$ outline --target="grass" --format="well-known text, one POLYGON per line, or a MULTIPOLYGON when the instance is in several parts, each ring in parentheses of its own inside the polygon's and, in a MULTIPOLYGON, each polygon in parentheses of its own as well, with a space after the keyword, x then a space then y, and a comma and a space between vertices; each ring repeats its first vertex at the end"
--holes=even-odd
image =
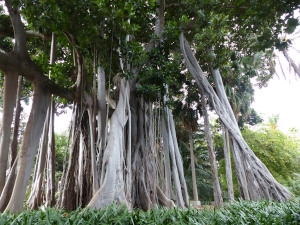
POLYGON ((153 224, 157 225, 172 224, 300 224, 300 202, 296 201, 284 203, 272 202, 265 201, 261 202, 248 202, 240 200, 234 203, 226 205, 224 208, 215 210, 205 209, 201 211, 199 210, 190 208, 181 210, 177 208, 170 210, 165 208, 157 207, 150 211, 144 212, 140 210, 134 210, 130 212, 124 207, 119 207, 115 205, 110 206, 100 211, 92 211, 79 209, 75 211, 69 212, 52 208, 47 208, 44 210, 31 211, 27 210, 19 214, 0 214, 0 225, 5 224, 59 224, 126 224, 153 224))

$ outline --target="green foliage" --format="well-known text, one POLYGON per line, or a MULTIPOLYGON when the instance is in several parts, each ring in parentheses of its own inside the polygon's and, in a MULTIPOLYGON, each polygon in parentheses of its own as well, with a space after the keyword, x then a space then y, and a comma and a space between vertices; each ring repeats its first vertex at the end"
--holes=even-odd
MULTIPOLYGON (((179 72, 181 72, 180 59, 180 55, 171 53, 171 45, 169 41, 161 41, 155 37, 154 40, 154 44, 157 46, 146 53, 144 64, 139 74, 139 80, 137 88, 139 93, 153 101, 155 101, 157 97, 162 96, 166 93, 165 86, 167 83, 171 87, 170 91, 177 92, 176 90, 180 89, 182 81, 185 79, 184 75, 179 72)), ((171 95, 175 93, 169 94, 171 95)))
MULTIPOLYGON (((298 139, 294 137, 287 135, 280 131, 276 129, 268 128, 262 128, 256 131, 254 131, 246 127, 245 127, 242 132, 243 137, 255 154, 266 166, 277 181, 291 189, 295 196, 299 196, 299 185, 296 183, 300 181, 299 180, 300 168, 300 143, 298 139)), ((215 146, 220 164, 219 171, 220 179, 223 185, 226 186, 225 163, 223 157, 223 141, 221 135, 216 135, 215 140, 215 146)), ((238 194, 237 182, 234 179, 234 185, 235 193, 238 194)), ((235 172, 233 169, 233 177, 235 172)), ((233 160, 232 163, 233 166, 233 160)))
POLYGON ((33 224, 78 224, 153 224, 157 225, 168 224, 298 224, 300 221, 300 206, 299 202, 276 203, 277 202, 247 202, 240 200, 236 202, 228 205, 223 208, 213 210, 209 209, 199 210, 190 208, 186 209, 175 208, 170 210, 156 206, 151 210, 145 212, 138 210, 133 210, 130 212, 123 206, 118 207, 114 204, 99 211, 84 210, 80 209, 70 212, 48 208, 44 210, 32 211, 26 211, 19 214, 0 214, 0 224, 22 224, 26 225, 33 224))
POLYGON ((288 184, 288 179, 293 177, 295 173, 300 173, 300 142, 296 141, 287 135, 280 131, 275 129, 270 129, 264 128, 255 132, 249 129, 246 129, 242 132, 243 136, 251 149, 252 149, 257 156, 267 167, 273 175, 275 179, 284 184, 288 184))
POLYGON ((55 151, 56 169, 54 170, 62 172, 63 170, 63 163, 64 157, 67 147, 66 147, 68 144, 68 138, 66 133, 57 134, 56 132, 55 137, 55 151))
POLYGON ((58 183, 60 179, 63 172, 63 166, 65 155, 65 154, 68 154, 67 148, 68 144, 68 137, 66 133, 65 131, 65 133, 55 134, 55 175, 56 183, 58 183), (66 152, 67 150, 67 153, 66 152))
POLYGON ((294 174, 294 177, 289 179, 289 185, 288 189, 296 196, 299 197, 300 195, 300 174, 294 174))
MULTIPOLYGON (((203 142, 200 146, 197 142, 194 150, 195 162, 196 180, 197 186, 198 196, 201 202, 210 202, 214 200, 213 186, 211 170, 209 162, 209 158, 207 148, 206 149, 204 138, 203 142)), ((179 145, 181 154, 183 161, 185 180, 186 180, 189 196, 193 196, 192 174, 191 165, 190 153, 182 143, 181 141, 179 145)), ((199 142, 199 138, 197 141, 199 142)))

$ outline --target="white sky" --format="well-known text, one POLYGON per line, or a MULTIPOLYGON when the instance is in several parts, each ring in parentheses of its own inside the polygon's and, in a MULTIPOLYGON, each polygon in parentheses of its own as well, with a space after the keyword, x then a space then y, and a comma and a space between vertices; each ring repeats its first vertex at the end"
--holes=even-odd
POLYGON ((300 130, 300 80, 298 79, 296 80, 294 74, 290 80, 285 80, 282 76, 281 78, 275 77, 270 81, 268 87, 260 89, 255 89, 255 101, 251 106, 259 113, 260 113, 265 122, 268 122, 268 117, 273 116, 271 115, 279 114, 278 126, 280 130, 287 132, 289 128, 294 127, 300 130))
MULTIPOLYGON (((278 125, 280 130, 287 132, 289 128, 295 127, 300 130, 300 81, 299 76, 295 75, 294 71, 289 67, 289 63, 285 58, 282 53, 277 53, 278 58, 276 64, 276 71, 278 76, 275 75, 266 88, 261 89, 257 88, 255 90, 255 101, 251 106, 258 112, 260 112, 265 121, 268 122, 268 117, 273 116, 271 115, 279 114, 279 118, 278 125), (278 60, 280 60, 285 75, 283 74, 279 64, 278 60)), ((300 28, 298 28, 294 35, 288 38, 294 39, 292 41, 292 45, 289 49, 289 53, 290 57, 294 60, 297 65, 300 66, 300 28)))

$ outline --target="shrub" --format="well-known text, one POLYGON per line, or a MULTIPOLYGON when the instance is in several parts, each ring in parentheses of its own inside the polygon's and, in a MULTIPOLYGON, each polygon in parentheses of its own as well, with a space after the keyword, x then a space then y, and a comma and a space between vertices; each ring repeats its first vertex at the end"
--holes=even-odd
POLYGON ((43 210, 31 211, 28 210, 19 214, 0 214, 0 225, 5 224, 77 224, 75 225, 84 224, 300 224, 300 202, 298 201, 283 203, 263 201, 264 202, 248 202, 240 200, 234 203, 226 205, 224 208, 212 210, 210 208, 206 208, 202 211, 190 208, 186 209, 175 208, 171 210, 160 207, 156 207, 152 210, 145 212, 137 210, 128 211, 125 207, 121 206, 112 205, 100 211, 94 210, 85 210, 79 209, 75 211, 69 212, 52 208, 47 208, 43 210))

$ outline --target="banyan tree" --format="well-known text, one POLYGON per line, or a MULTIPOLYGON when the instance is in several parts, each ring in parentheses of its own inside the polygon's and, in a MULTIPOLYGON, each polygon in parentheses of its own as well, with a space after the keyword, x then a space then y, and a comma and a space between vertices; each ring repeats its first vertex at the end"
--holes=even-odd
MULTIPOLYGON (((95 209, 100 209, 115 202, 130 208, 150 209, 157 204, 168 207, 189 207, 189 199, 181 155, 178 145, 172 109, 172 101, 176 101, 179 92, 188 86, 186 81, 196 84, 202 113, 204 117, 207 141, 211 142, 209 119, 207 115, 208 103, 221 120, 224 140, 224 150, 229 199, 233 200, 232 178, 231 167, 235 168, 240 196, 247 200, 265 199, 283 201, 291 199, 291 193, 276 181, 264 164, 258 159, 242 137, 232 106, 228 100, 222 79, 236 74, 246 80, 255 77, 265 80, 271 76, 271 52, 282 43, 278 38, 278 33, 284 29, 295 30, 293 12, 300 7, 298 1, 279 2, 267 1, 170 1, 164 0, 136 1, 87 0, 65 1, 15 1, 5 0, 2 9, 0 29, 0 68, 3 73, 4 87, 0 147, 0 210, 15 212, 23 210, 23 203, 34 209, 42 205, 51 206, 73 210, 80 206, 95 209), (54 116, 57 105, 72 105, 72 116, 62 175, 57 189, 55 179, 54 116), (20 140, 18 153, 10 144, 12 120, 16 129, 23 80, 31 84, 32 104, 25 130, 20 140), (242 63, 245 57, 252 66, 245 68, 242 63), (257 52, 261 55, 260 63, 250 63, 257 60, 257 52), (230 154, 232 154, 234 165, 230 164, 230 154), (26 192, 29 198, 24 203, 26 192)), ((223 200, 219 184, 214 152, 210 147, 211 165, 213 172, 216 204, 221 205, 223 200)))

